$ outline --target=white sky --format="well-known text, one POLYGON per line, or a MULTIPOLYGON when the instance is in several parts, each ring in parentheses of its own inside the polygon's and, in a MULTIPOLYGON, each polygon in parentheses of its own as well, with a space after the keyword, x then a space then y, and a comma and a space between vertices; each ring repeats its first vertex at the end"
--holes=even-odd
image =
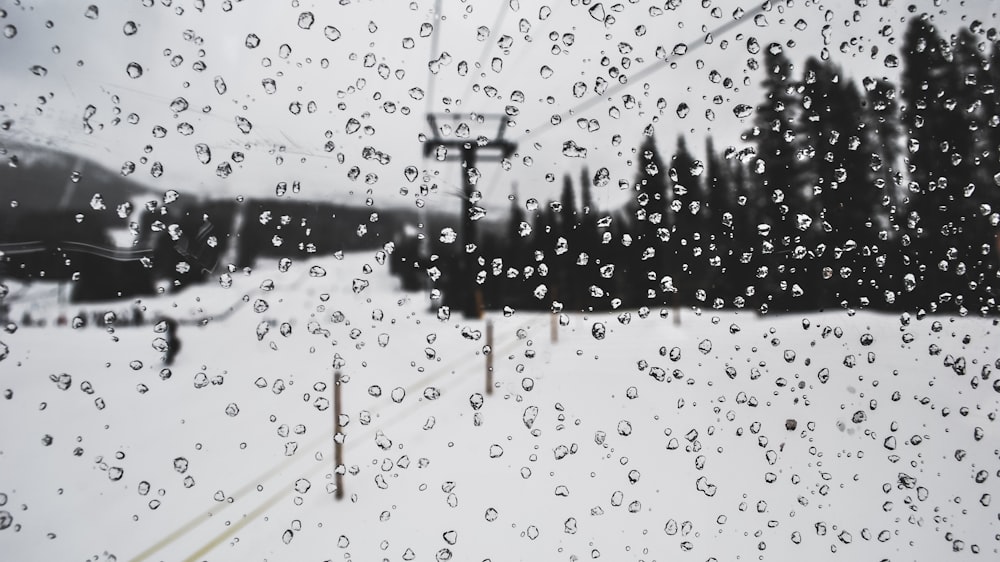
POLYGON ((509 172, 494 165, 481 165, 486 210, 502 214, 511 183, 518 182, 521 199, 557 197, 564 172, 577 179, 581 165, 611 170, 612 184, 594 191, 598 206, 611 209, 627 196, 618 183, 634 179, 633 151, 647 125, 653 123, 662 153, 669 158, 678 134, 685 133, 699 158, 705 134, 714 134, 717 149, 737 142, 750 121, 733 115, 736 104, 759 104, 761 72, 748 69, 747 40, 796 42, 787 54, 799 61, 824 49, 823 26, 829 24, 828 51, 853 77, 895 75, 884 63, 885 55, 897 53, 910 5, 932 14, 948 34, 976 18, 993 27, 999 2, 890 2, 829 2, 774 2, 761 21, 749 20, 705 46, 705 32, 732 21, 735 9, 753 10, 758 3, 714 0, 677 2, 673 11, 659 1, 602 2, 601 10, 615 22, 595 20, 596 1, 442 1, 442 20, 434 18, 434 0, 414 2, 362 1, 341 2, 261 1, 206 2, 202 11, 195 0, 97 1, 98 18, 86 18, 86 4, 74 0, 0 1, 0 28, 17 27, 13 38, 0 34, 0 119, 14 123, 0 138, 47 143, 84 153, 117 170, 126 161, 136 162, 135 178, 154 187, 213 197, 273 194, 277 181, 301 182, 302 192, 285 196, 363 203, 368 188, 376 205, 414 205, 416 186, 404 179, 403 168, 412 165, 435 174, 441 191, 427 198, 428 206, 457 209, 460 178, 457 164, 423 159, 419 137, 427 132, 425 110, 496 113, 511 105, 519 110, 506 136, 515 139, 544 125, 544 129, 521 145, 509 172), (596 95, 593 89, 598 76, 613 84, 611 65, 630 76, 655 63, 664 67, 552 127, 549 119, 596 95), (671 69, 655 57, 659 45, 669 52, 682 42, 693 46, 671 69), (227 179, 218 178, 216 169, 236 149, 247 155, 227 179), (564 157, 560 148, 568 139, 587 149, 586 160, 564 157), (391 155, 388 166, 361 157, 366 145, 391 155), (212 162, 201 165, 193 148, 200 142, 212 148, 212 162), (94 105, 93 134, 85 133, 82 119, 87 105, 94 105), (435 75, 428 72, 428 59, 451 56, 435 75), (576 124, 579 117, 597 120, 600 129, 589 132, 576 124), (242 134, 235 124, 238 115, 254 123, 250 134, 242 134), (182 96, 190 108, 176 115, 169 103, 182 96), (125 70, 133 61, 144 69, 140 78, 130 78, 125 70), (315 15, 309 30, 297 25, 303 11, 315 15), (573 83, 586 82, 588 92, 580 99, 573 96, 573 83), (152 162, 161 162, 165 173, 157 179, 149 175, 152 162), (733 81, 731 89, 711 80, 713 71, 733 81), (324 35, 326 26, 336 27, 341 37, 332 43, 324 35), (691 107, 686 119, 676 117, 680 102, 691 107), (357 182, 346 178, 352 165, 362 170, 357 182), (261 39, 256 49, 245 46, 251 32, 261 39), (219 95, 214 77, 222 76, 228 89, 219 95), (635 95, 637 105, 626 109, 622 95, 635 95), (356 119, 363 128, 349 135, 348 120, 356 119), (122 28, 131 20, 139 30, 129 37, 122 28), (188 137, 178 132, 180 122, 194 126, 188 137), (265 93, 264 79, 274 79, 275 93, 265 93), (510 101, 515 89, 525 94, 521 104, 510 101), (415 87, 429 94, 422 100, 410 96, 415 87), (434 24, 433 33, 421 38, 424 23, 434 24), (294 101, 303 104, 298 116, 288 110, 294 101), (278 55, 283 43, 292 49, 287 59, 278 55), (30 72, 36 64, 48 70, 43 77, 30 72), (460 61, 468 61, 468 75, 459 75, 460 61), (388 65, 389 78, 379 76, 379 64, 388 65), (322 149, 328 139, 337 146, 331 154, 322 149), (276 160, 278 146, 286 147, 282 164, 276 160), (156 125, 167 129, 163 138, 153 136, 156 125), (367 186, 364 177, 376 173, 379 181, 367 186), (503 35, 511 38, 509 48, 497 46, 503 35), (125 122, 131 112, 139 116, 138 125, 125 122), (540 76, 543 65, 554 71, 548 79, 540 76), (198 60, 207 66, 201 73, 191 67, 198 60), (394 114, 384 111, 386 101, 396 105, 394 114), (622 56, 631 58, 631 68, 623 69, 622 56), (655 107, 662 96, 667 109, 655 107), (542 20, 543 6, 552 12, 542 20))

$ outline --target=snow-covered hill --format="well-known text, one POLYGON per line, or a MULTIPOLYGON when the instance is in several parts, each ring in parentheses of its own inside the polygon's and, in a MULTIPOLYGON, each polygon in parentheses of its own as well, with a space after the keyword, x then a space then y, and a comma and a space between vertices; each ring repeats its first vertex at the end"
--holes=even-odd
MULTIPOLYGON (((0 335, 9 352, 1 362, 0 521, 0 549, 6 559, 177 560, 815 560, 944 560, 997 558, 998 508, 991 500, 999 467, 996 444, 1000 360, 994 320, 975 318, 917 317, 841 312, 795 316, 683 312, 680 326, 657 311, 565 316, 554 343, 548 314, 494 316, 494 393, 485 392, 485 321, 443 316, 423 295, 399 293, 379 255, 363 253, 293 264, 283 272, 276 260, 216 285, 142 301, 147 319, 166 314, 181 320, 182 349, 169 371, 161 364, 155 325, 20 328, 0 335), (345 499, 335 501, 332 388, 335 364, 343 375, 345 499)), ((35 307, 38 314, 59 315, 58 300, 35 307)), ((90 314, 125 304, 89 306, 90 314)), ((12 304, 14 320, 28 301, 12 304)))

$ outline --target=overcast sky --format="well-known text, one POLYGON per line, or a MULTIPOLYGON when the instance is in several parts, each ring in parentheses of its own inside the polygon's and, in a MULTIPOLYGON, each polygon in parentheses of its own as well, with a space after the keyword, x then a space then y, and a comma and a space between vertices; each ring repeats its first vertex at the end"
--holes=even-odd
MULTIPOLYGON (((736 144, 753 117, 737 118, 734 107, 759 104, 761 72, 750 69, 748 41, 794 43, 786 52, 797 62, 824 50, 854 78, 896 76, 899 69, 885 66, 886 55, 897 54, 910 8, 931 13, 947 34, 977 19, 994 27, 998 1, 942 1, 774 2, 758 17, 750 17, 760 3, 714 0, 594 2, 567 0, 546 3, 532 0, 475 1, 442 0, 439 19, 433 1, 270 1, 122 0, 93 2, 96 12, 77 0, 0 0, 0 106, 0 120, 12 123, 0 140, 28 140, 80 152, 116 169, 134 161, 133 178, 160 189, 214 197, 273 195, 278 181, 290 186, 286 197, 363 202, 369 189, 375 205, 414 206, 418 183, 406 180, 403 169, 411 165, 432 175, 440 190, 425 199, 430 207, 458 209, 459 165, 423 158, 420 139, 429 133, 426 111, 451 111, 468 123, 468 113, 514 113, 505 136, 521 142, 508 170, 482 164, 480 186, 487 211, 503 213, 512 183, 518 183, 521 199, 557 197, 564 172, 578 179, 582 165, 610 170, 611 184, 594 191, 599 206, 617 206, 629 194, 618 185, 635 179, 634 150, 647 126, 653 125, 662 154, 668 158, 680 133, 700 159, 705 135, 713 134, 717 148, 736 144), (586 150, 586 158, 567 158, 561 149, 567 140, 586 150), (387 165, 362 156, 369 146, 391 158, 387 165), (596 97, 589 106, 551 125, 552 118, 596 97), (737 18, 741 23, 705 42, 709 32, 737 18), (203 165, 195 146, 208 145, 212 159, 203 165), (608 92, 595 94, 598 78, 608 81, 608 92), (88 132, 83 119, 90 105, 95 109, 88 132), (219 164, 233 167, 228 178, 218 177, 219 164), (618 74, 628 77, 626 88, 615 89, 618 74), (160 178, 150 174, 154 161, 163 165, 160 178), (238 128, 238 117, 252 124, 247 134, 238 128), (178 97, 187 101, 186 110, 175 112, 178 97), (361 171, 357 181, 347 177, 353 166, 361 171), (689 106, 685 118, 677 116, 680 103, 689 106), (242 163, 232 160, 234 150, 246 154, 242 163), (655 65, 660 70, 633 78, 655 65), (297 180, 302 191, 290 192, 297 180)), ((494 134, 494 129, 472 127, 472 134, 494 134)))

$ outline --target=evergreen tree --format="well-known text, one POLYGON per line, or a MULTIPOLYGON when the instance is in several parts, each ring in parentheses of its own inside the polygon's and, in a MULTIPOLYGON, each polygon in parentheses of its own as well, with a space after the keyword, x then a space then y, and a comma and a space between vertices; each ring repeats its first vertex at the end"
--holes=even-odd
POLYGON ((986 66, 980 91, 983 104, 984 121, 987 128, 984 134, 988 145, 984 158, 983 170, 985 177, 980 187, 984 204, 990 208, 987 212, 982 212, 983 220, 987 220, 993 234, 990 255, 983 257, 986 261, 982 291, 988 300, 993 299, 987 305, 995 311, 999 302, 997 296, 1000 291, 1000 262, 1000 243, 998 239, 997 229, 1000 224, 1000 43, 991 40, 986 66))
POLYGON ((732 177, 730 171, 714 148, 713 138, 709 136, 706 141, 705 191, 707 192, 707 216, 704 233, 708 236, 709 245, 706 249, 706 258, 710 266, 705 284, 708 289, 708 298, 713 301, 720 298, 722 302, 730 301, 735 295, 735 286, 726 275, 733 260, 733 251, 736 246, 734 238, 734 226, 736 211, 736 194, 732 177))
POLYGON ((537 235, 535 239, 534 250, 541 260, 535 260, 536 282, 529 282, 529 287, 533 292, 539 285, 544 284, 546 288, 546 292, 542 299, 536 299, 536 304, 546 309, 554 302, 561 302, 563 297, 560 293, 562 287, 558 265, 560 261, 559 247, 560 229, 559 203, 550 200, 540 211, 536 219, 537 235))
POLYGON ((576 196, 570 176, 566 174, 563 179, 563 187, 560 199, 564 221, 567 226, 566 230, 572 230, 572 225, 576 224, 576 218, 578 210, 576 203, 576 196))
POLYGON ((878 158, 876 174, 876 185, 883 193, 883 205, 889 208, 888 216, 892 227, 898 224, 901 218, 902 201, 900 164, 902 129, 895 86, 885 78, 877 79, 866 77, 863 82, 866 93, 867 110, 870 117, 867 121, 878 158))
POLYGON ((916 288, 914 292, 918 305, 936 309, 940 301, 946 300, 948 291, 966 273, 967 249, 962 231, 969 211, 965 193, 975 174, 972 158, 974 143, 965 109, 958 104, 962 61, 956 62, 952 47, 940 37, 925 14, 911 21, 904 37, 903 55, 905 64, 902 76, 902 92, 907 102, 903 115, 910 136, 908 161, 911 178, 906 232, 910 245, 908 271, 916 288))
POLYGON ((634 286, 638 303, 649 305, 659 303, 661 258, 664 251, 664 242, 669 238, 671 225, 668 218, 667 169, 658 152, 654 135, 649 135, 644 140, 638 151, 638 171, 635 187, 637 194, 634 202, 631 207, 635 222, 630 230, 633 242, 626 251, 627 257, 626 268, 628 276, 635 282, 634 286))
POLYGON ((515 192, 511 198, 511 205, 506 232, 506 240, 503 249, 503 270, 500 285, 503 294, 501 306, 506 305, 517 307, 524 306, 529 292, 523 281, 523 273, 525 266, 529 265, 530 239, 522 234, 524 225, 529 227, 525 212, 517 196, 515 187, 515 192), (513 269, 514 275, 509 275, 513 269))
MULTIPOLYGON (((1000 120, 1000 43, 991 42, 991 47, 987 56, 987 62, 980 91, 983 107, 984 119, 987 129, 985 135, 988 140, 988 151, 986 155, 985 171, 988 176, 987 184, 991 186, 1000 184, 995 178, 1000 171, 1000 120)), ((989 190, 994 194, 991 198, 991 207, 1000 211, 1000 194, 997 189, 989 190)))
POLYGON ((585 166, 581 175, 581 215, 578 221, 578 234, 576 238, 578 249, 578 263, 584 262, 574 276, 579 286, 580 303, 579 308, 583 310, 589 310, 598 305, 591 293, 590 287, 601 285, 600 266, 607 261, 608 254, 605 250, 605 246, 601 244, 601 235, 598 229, 598 220, 597 209, 592 198, 592 182, 588 171, 585 166))
POLYGON ((578 264, 581 250, 579 236, 579 217, 576 200, 576 196, 571 177, 567 173, 564 178, 560 202, 559 218, 560 222, 559 236, 560 238, 556 265, 560 287, 558 292, 566 309, 579 310, 583 298, 583 291, 578 276, 578 264))
POLYGON ((582 213, 585 215, 589 215, 594 216, 597 210, 592 195, 592 181, 587 167, 585 166, 582 170, 580 182, 581 182, 581 197, 582 213))
MULTIPOLYGON (((684 304, 693 304, 696 291, 704 286, 707 269, 704 265, 703 248, 706 224, 705 223, 704 196, 697 168, 698 164, 687 148, 685 139, 682 135, 678 140, 669 175, 672 184, 670 212, 673 217, 673 230, 667 245, 668 250, 660 264, 660 276, 669 275, 679 292, 678 296, 684 304)), ((668 293, 666 302, 672 302, 668 293)))
POLYGON ((784 258, 799 241, 800 233, 796 226, 796 217, 806 211, 806 202, 795 154, 795 109, 798 97, 792 78, 793 66, 778 43, 773 43, 766 49, 764 65, 765 77, 762 83, 765 93, 765 101, 757 108, 752 135, 757 145, 758 158, 754 170, 758 177, 755 197, 759 204, 758 212, 761 223, 759 252, 754 259, 758 274, 757 291, 764 300, 765 310, 774 307, 785 310, 791 304, 785 294, 792 289, 784 258))
POLYGON ((758 226, 762 221, 759 211, 761 207, 759 195, 761 190, 757 182, 758 176, 752 173, 749 167, 751 164, 734 155, 731 162, 731 171, 736 197, 736 204, 733 219, 733 234, 734 242, 730 259, 726 269, 734 285, 734 295, 731 304, 739 308, 758 305, 760 299, 757 289, 756 269, 760 259, 761 246, 759 242, 758 226))

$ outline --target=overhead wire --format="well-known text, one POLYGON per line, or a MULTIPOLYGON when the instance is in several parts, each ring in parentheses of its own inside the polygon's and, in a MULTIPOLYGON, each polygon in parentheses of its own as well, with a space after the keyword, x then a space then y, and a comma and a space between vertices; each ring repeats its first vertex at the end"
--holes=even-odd
MULTIPOLYGON (((682 55, 671 54, 660 60, 648 63, 645 67, 633 74, 629 75, 629 80, 609 88, 600 94, 595 94, 558 114, 558 120, 555 115, 548 121, 541 123, 536 127, 524 130, 527 131, 512 141, 519 144, 541 134, 558 125, 567 117, 588 109, 635 85, 639 81, 668 68, 682 55)), ((705 40, 708 36, 714 37, 726 34, 749 21, 753 21, 757 16, 769 10, 773 3, 768 1, 757 4, 757 7, 709 31, 700 39, 686 42, 684 51, 685 55, 708 44, 705 40)), ((494 189, 500 178, 499 173, 493 179, 484 195, 494 189)))
POLYGON ((44 253, 71 252, 88 254, 120 262, 137 261, 154 253, 152 249, 138 249, 134 250, 101 246, 77 241, 62 241, 56 242, 34 241, 27 242, 0 243, 0 255, 14 255, 44 253))
MULTIPOLYGON (((502 26, 508 10, 506 3, 500 2, 500 7, 489 32, 493 35, 497 34, 502 26)), ((487 38, 485 42, 479 58, 477 62, 477 70, 484 67, 487 59, 492 53, 493 49, 496 44, 492 38, 487 38)), ((474 74, 470 71, 466 86, 460 98, 463 102, 471 92, 475 81, 474 74)))

